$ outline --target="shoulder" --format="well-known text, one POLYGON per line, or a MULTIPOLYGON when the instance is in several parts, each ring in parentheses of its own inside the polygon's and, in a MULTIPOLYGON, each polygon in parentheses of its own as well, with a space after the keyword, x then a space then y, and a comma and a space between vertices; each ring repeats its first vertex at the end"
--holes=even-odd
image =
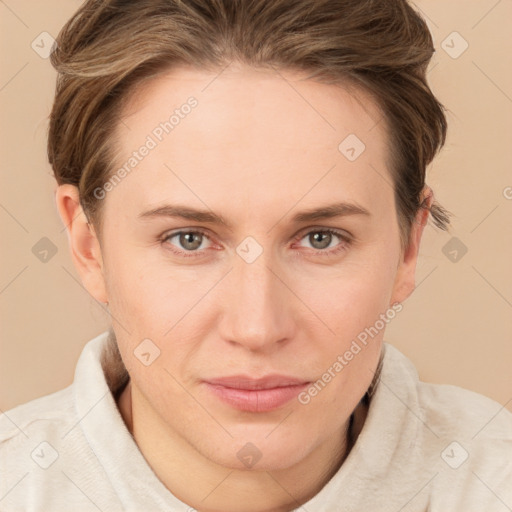
POLYGON ((431 500, 434 510, 442 510, 448 503, 453 510, 502 510, 504 503, 512 504, 512 415, 505 406, 485 396, 456 386, 421 383, 418 386, 419 401, 424 412, 424 421, 431 426, 432 434, 426 460, 438 462, 431 465, 436 471, 433 475, 431 500))
POLYGON ((30 445, 34 439, 44 437, 49 443, 53 439, 59 442, 69 437, 68 432, 75 429, 80 420, 80 411, 77 405, 77 393, 83 394, 83 389, 103 392, 105 381, 99 360, 109 332, 105 332, 90 341, 84 346, 75 369, 74 383, 63 389, 20 405, 0 414, 0 452, 8 451, 23 445, 30 445))
POLYGON ((76 418, 74 413, 72 388, 69 387, 55 393, 31 401, 7 411, 0 416, 0 495, 7 498, 2 503, 10 510, 21 509, 27 505, 27 492, 48 484, 44 477, 55 478, 55 468, 62 457, 62 447, 72 441, 73 435, 66 437, 67 433, 72 431, 76 418))
MULTIPOLYGON (((83 425, 89 421, 89 431, 96 429, 102 431, 101 414, 95 417, 99 404, 98 396, 108 397, 108 389, 103 375, 99 357, 106 335, 101 335, 87 344, 83 350, 76 368, 73 384, 61 390, 18 406, 0 415, 0 498, 4 510, 89 510, 94 505, 102 510, 118 510, 121 504, 105 470, 92 446, 83 425)), ((114 399, 107 402, 111 414, 116 415, 114 399)), ((115 435, 110 429, 109 435, 115 435)))
POLYGON ((33 433, 43 430, 62 430, 67 426, 72 424, 76 417, 73 398, 73 386, 68 387, 56 392, 33 400, 7 411, 0 415, 0 451, 11 445, 16 443, 17 439, 22 438, 30 438, 33 433))
POLYGON ((402 458, 402 462, 412 474, 420 474, 427 484, 422 492, 428 494, 431 510, 500 510, 504 503, 512 503, 512 413, 503 405, 481 394, 452 385, 434 384, 421 381, 411 361, 397 349, 386 343, 387 385, 400 400, 407 411, 407 424, 413 425, 412 434, 405 442, 407 462, 402 458))
POLYGON ((477 439, 498 439, 512 441, 512 413, 503 405, 481 394, 457 386, 444 384, 437 384, 421 381, 412 362, 396 348, 386 343, 386 361, 388 365, 388 370, 393 373, 393 384, 398 385, 403 385, 410 388, 409 398, 412 406, 416 407, 423 421, 431 427, 439 437, 447 437, 455 435, 477 439))
POLYGON ((68 451, 71 443, 76 443, 77 429, 72 429, 78 422, 75 412, 72 387, 71 386, 60 391, 28 402, 3 413, 0 418, 0 495, 4 495, 9 490, 12 483, 26 474, 30 474, 30 478, 39 470, 46 470, 56 462, 61 457, 63 445, 68 451))
POLYGON ((503 405, 483 395, 457 386, 427 383, 420 381, 417 387, 420 405, 424 411, 426 420, 437 427, 439 435, 452 435, 456 433, 474 439, 490 440, 494 439, 512 441, 512 413, 503 405))

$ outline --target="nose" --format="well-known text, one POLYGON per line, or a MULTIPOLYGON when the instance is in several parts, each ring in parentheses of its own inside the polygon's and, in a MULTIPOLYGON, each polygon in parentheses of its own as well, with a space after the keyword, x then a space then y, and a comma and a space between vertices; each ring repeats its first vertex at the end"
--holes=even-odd
POLYGON ((295 319, 294 310, 296 306, 292 293, 285 284, 287 280, 278 267, 264 251, 255 262, 248 263, 237 256, 234 260, 234 267, 225 280, 222 290, 222 316, 219 323, 220 334, 223 339, 232 344, 238 345, 252 351, 273 351, 293 338, 295 326, 295 319))

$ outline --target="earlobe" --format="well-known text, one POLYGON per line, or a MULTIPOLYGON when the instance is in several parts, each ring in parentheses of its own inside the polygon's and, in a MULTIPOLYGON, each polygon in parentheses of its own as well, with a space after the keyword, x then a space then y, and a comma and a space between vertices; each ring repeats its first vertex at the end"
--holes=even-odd
POLYGON ((89 222, 80 204, 78 188, 68 183, 57 187, 55 198, 59 214, 66 228, 73 262, 87 291, 98 301, 104 303, 108 302, 104 276, 104 269, 100 243, 93 227, 89 222))
POLYGON ((411 226, 409 240, 407 246, 403 252, 396 276, 390 304, 397 302, 402 302, 410 296, 415 288, 415 273, 423 231, 427 223, 433 201, 433 194, 431 188, 425 185, 422 195, 422 206, 418 211, 414 220, 411 226))

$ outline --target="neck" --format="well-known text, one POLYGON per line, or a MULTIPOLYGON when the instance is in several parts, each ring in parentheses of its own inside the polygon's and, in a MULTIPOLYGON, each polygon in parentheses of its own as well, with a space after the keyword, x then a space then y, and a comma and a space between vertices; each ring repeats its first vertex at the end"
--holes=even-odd
POLYGON ((238 470, 220 465, 205 457, 178 434, 167 426, 129 382, 119 397, 118 406, 127 427, 133 436, 140 450, 156 475, 175 497, 201 512, 286 512, 299 507, 318 493, 339 469, 362 429, 368 407, 363 399, 337 436, 332 436, 294 466, 273 471, 249 470, 238 470))

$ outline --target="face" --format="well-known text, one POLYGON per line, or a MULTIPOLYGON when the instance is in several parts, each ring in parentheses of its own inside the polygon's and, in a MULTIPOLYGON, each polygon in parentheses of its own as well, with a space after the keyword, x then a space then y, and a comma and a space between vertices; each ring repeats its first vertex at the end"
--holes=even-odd
POLYGON ((129 372, 139 410, 159 419, 167 435, 181 438, 211 461, 235 468, 244 467, 237 453, 249 442, 262 454, 258 469, 290 467, 338 435, 370 383, 379 358, 385 325, 397 313, 391 306, 411 293, 417 246, 402 254, 391 178, 386 163, 389 147, 380 112, 369 97, 340 87, 302 80, 299 74, 229 67, 219 75, 189 68, 177 68, 149 82, 129 103, 115 132, 116 168, 130 169, 97 194, 103 202, 102 244, 97 267, 80 272, 94 297, 108 301, 122 357, 129 372), (255 379, 278 374, 308 384, 271 391, 230 391, 210 383, 224 377, 243 376, 255 379), (164 124, 174 112, 173 127, 164 124))

